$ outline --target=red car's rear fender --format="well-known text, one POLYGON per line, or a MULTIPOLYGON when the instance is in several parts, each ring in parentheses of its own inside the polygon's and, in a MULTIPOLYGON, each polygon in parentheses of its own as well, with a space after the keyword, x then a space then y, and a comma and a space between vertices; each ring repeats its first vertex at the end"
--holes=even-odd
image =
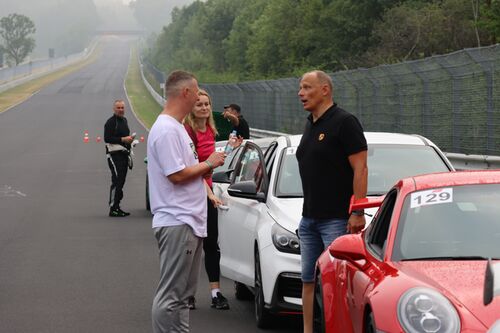
POLYGON ((318 260, 317 265, 317 274, 320 274, 322 284, 323 306, 325 326, 325 333, 334 333, 338 332, 349 333, 355 333, 347 310, 347 307, 345 293, 346 284, 341 281, 343 274, 345 277, 345 272, 342 272, 343 268, 345 271, 345 262, 337 259, 332 260, 328 251, 325 251, 318 260), (343 294, 338 296, 337 293, 343 294))

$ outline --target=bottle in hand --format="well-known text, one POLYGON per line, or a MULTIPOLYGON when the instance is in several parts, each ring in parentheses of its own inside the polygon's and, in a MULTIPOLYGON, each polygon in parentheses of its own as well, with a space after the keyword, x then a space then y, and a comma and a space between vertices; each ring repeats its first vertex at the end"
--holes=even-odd
POLYGON ((234 148, 235 148, 237 141, 236 131, 234 130, 233 130, 230 135, 224 151, 225 156, 226 156, 230 155, 234 148))

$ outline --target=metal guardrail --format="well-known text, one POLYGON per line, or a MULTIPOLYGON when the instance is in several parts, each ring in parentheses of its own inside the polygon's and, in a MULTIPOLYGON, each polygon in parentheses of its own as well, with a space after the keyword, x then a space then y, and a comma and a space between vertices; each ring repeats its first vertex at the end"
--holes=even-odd
POLYGON ((500 157, 498 156, 476 155, 472 155, 452 153, 445 153, 445 154, 452 164, 457 170, 465 170, 488 169, 500 169, 500 157))
POLYGON ((14 67, 6 68, 0 70, 0 92, 2 92, 29 81, 50 73, 80 61, 88 58, 94 51, 97 44, 97 39, 94 39, 87 49, 79 53, 70 55, 54 59, 43 60, 14 67))

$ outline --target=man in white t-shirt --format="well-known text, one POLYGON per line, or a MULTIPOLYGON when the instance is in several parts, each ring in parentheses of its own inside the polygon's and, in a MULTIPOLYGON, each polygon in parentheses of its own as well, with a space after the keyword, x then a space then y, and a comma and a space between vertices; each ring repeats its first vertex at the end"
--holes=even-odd
POLYGON ((152 307, 153 333, 177 332, 189 332, 189 319, 188 298, 196 287, 201 262, 202 238, 206 236, 207 195, 203 176, 224 163, 224 153, 213 153, 204 163, 199 163, 195 148, 182 123, 183 119, 191 112, 198 99, 198 82, 192 74, 182 71, 173 71, 167 79, 165 86, 167 101, 163 110, 152 127, 148 137, 147 149, 149 186, 154 235, 158 242, 160 254, 160 279, 152 307))

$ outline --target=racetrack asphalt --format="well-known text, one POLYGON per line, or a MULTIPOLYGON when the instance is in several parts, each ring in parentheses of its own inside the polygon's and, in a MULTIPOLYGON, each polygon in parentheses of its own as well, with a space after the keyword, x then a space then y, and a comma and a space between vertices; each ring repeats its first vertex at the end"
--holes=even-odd
MULTIPOLYGON (((146 143, 140 143, 135 150, 135 167, 128 173, 124 191, 123 209, 131 212, 131 216, 124 218, 111 218, 107 216, 110 175, 105 156, 103 142, 96 142, 97 135, 102 137, 104 122, 112 115, 112 104, 115 99, 124 99, 126 103, 126 114, 131 131, 147 138, 147 133, 130 111, 123 86, 127 68, 132 38, 107 36, 103 41, 102 54, 97 61, 74 73, 47 86, 28 100, 0 115, 0 333, 21 332, 151 332, 151 303, 159 276, 158 252, 151 228, 151 214, 145 210, 145 182, 146 168, 142 161, 146 153, 146 143), (85 130, 89 135, 89 143, 83 142, 85 130)), ((197 297, 197 309, 190 313, 191 332, 300 332, 301 324, 299 318, 284 317, 276 320, 272 329, 264 331, 256 328, 253 317, 253 303, 249 301, 238 301, 234 298, 231 281, 222 279, 223 293, 228 297, 231 307, 228 311, 210 309, 208 281, 202 267, 197 297)))

